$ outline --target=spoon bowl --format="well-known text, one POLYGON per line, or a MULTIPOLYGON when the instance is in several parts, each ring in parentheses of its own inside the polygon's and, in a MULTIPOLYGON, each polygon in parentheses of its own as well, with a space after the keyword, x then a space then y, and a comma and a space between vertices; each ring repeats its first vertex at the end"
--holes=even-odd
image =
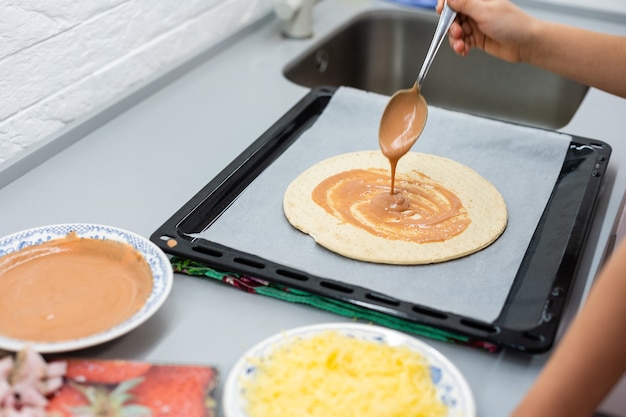
POLYGON ((399 90, 392 97, 386 106, 381 119, 379 130, 379 143, 382 153, 389 159, 393 161, 398 159, 408 152, 421 134, 425 126, 428 113, 428 108, 426 99, 421 95, 416 83, 412 88, 399 90))

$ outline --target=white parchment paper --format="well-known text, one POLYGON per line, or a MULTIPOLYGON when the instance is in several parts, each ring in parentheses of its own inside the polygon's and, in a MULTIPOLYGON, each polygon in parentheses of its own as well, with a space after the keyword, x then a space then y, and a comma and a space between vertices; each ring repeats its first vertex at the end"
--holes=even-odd
POLYGON ((282 206, 283 194, 288 184, 304 170, 321 160, 343 153, 379 149, 377 136, 380 117, 389 97, 349 88, 340 88, 315 124, 307 131, 277 160, 258 176, 218 220, 200 235, 206 239, 323 277, 366 288, 402 300, 492 323, 501 311, 523 257, 559 174, 571 137, 564 134, 509 124, 430 106, 425 130, 412 151, 437 154, 465 164, 493 183, 502 194, 507 205, 509 222, 503 235, 486 249, 466 257, 438 264, 414 266, 396 266, 375 264, 348 259, 320 247, 307 235, 293 228, 284 217, 282 206))

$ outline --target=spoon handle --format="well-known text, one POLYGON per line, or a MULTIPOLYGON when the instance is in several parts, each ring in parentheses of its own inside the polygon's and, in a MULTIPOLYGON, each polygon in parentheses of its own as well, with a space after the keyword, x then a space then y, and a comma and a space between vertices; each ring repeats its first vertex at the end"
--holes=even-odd
POLYGON ((449 7, 447 1, 445 3, 432 40, 424 62, 417 78, 416 83, 417 86, 420 91, 425 77, 444 38, 457 14, 456 12, 449 7))

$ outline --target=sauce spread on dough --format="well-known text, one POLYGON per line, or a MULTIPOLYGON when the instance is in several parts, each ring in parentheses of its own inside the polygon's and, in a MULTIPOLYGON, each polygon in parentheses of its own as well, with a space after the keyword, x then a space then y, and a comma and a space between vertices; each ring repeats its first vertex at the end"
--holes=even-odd
POLYGON ((445 241, 463 232, 471 222, 459 198, 452 192, 419 172, 414 172, 412 176, 398 176, 396 182, 397 193, 391 194, 390 180, 386 180, 388 170, 373 169, 356 169, 345 171, 329 177, 320 183, 312 192, 313 201, 323 208, 329 213, 343 222, 359 227, 374 235, 393 240, 401 240, 424 243, 445 241))
POLYGON ((140 253, 126 243, 109 240, 81 238, 71 231, 66 237, 27 247, 0 258, 0 334, 9 337, 31 341, 52 342, 70 340, 87 336, 103 331, 128 319, 144 305, 152 290, 153 279, 149 266, 140 253))

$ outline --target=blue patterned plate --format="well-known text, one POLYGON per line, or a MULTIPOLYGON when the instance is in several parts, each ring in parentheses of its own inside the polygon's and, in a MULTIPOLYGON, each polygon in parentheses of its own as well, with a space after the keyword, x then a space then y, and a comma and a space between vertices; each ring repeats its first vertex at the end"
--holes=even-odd
POLYGON ((170 292, 173 280, 173 271, 168 258, 157 246, 148 240, 131 232, 114 227, 102 225, 78 223, 74 224, 61 224, 39 227, 19 232, 0 238, 0 257, 28 246, 39 244, 49 240, 65 237, 69 232, 74 231, 80 237, 122 241, 128 243, 144 256, 151 269, 153 278, 153 286, 152 291, 146 303, 140 310, 127 320, 107 330, 87 337, 71 340, 56 342, 34 342, 26 340, 21 340, 0 336, 0 349, 15 351, 22 349, 27 345, 42 353, 62 352, 75 350, 99 344, 116 338, 134 329, 151 317, 162 305, 170 292))
POLYGON ((458 369, 444 356, 437 350, 415 338, 401 332, 375 325, 355 323, 329 323, 301 327, 277 334, 259 343, 250 349, 235 365, 229 374, 226 381, 223 396, 223 409, 226 417, 248 417, 245 411, 245 393, 241 383, 254 377, 255 371, 254 359, 267 356, 275 346, 283 342, 303 337, 310 337, 318 333, 331 330, 356 338, 383 343, 393 346, 405 346, 423 355, 426 359, 430 367, 432 380, 437 390, 438 396, 448 408, 448 417, 476 417, 475 402, 471 391, 465 379, 458 369))

